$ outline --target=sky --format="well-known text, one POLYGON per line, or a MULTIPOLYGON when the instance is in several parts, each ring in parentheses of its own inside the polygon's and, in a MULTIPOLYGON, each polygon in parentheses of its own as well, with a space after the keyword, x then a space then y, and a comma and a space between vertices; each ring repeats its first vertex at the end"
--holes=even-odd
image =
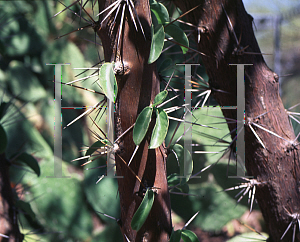
POLYGON ((282 12, 286 11, 300 4, 299 0, 263 0, 265 1, 257 0, 243 0, 243 2, 247 11, 251 14, 258 13, 274 13, 275 15, 282 12))

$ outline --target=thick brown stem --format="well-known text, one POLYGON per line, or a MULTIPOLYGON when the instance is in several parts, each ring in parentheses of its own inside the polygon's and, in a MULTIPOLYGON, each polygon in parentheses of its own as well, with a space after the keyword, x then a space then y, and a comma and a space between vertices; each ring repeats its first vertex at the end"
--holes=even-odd
MULTIPOLYGON (((146 40, 144 38, 140 28, 138 32, 136 31, 127 8, 125 12, 125 22, 118 50, 116 50, 117 34, 119 29, 120 17, 117 18, 115 27, 111 25, 114 15, 102 24, 101 28, 98 32, 103 44, 105 57, 105 61, 115 61, 116 65, 120 67, 116 73, 119 91, 116 102, 115 123, 115 128, 117 137, 134 124, 138 115, 144 107, 149 106, 151 102, 159 91, 160 84, 156 70, 156 64, 149 65, 148 61, 151 39, 151 20, 149 4, 148 0, 139 0, 135 1, 135 7, 144 29, 146 40)), ((120 223, 122 232, 131 241, 167 241, 172 230, 169 195, 166 177, 166 163, 165 148, 162 146, 154 150, 148 150, 149 136, 141 144, 135 156, 130 165, 131 168, 142 181, 145 187, 157 187, 157 192, 152 209, 146 221, 142 227, 138 232, 133 230, 130 225, 133 216, 136 210, 142 201, 143 187, 122 160, 128 163, 132 155, 135 148, 131 130, 120 140, 119 145, 121 149, 116 157, 117 176, 124 176, 118 179, 121 210, 121 219, 120 223)), ((112 1, 99 1, 100 9, 101 10, 110 5, 112 1)))
MULTIPOLYGON (((220 89, 230 93, 212 92, 215 98, 222 106, 236 105, 236 67, 228 64, 254 64, 245 68, 245 95, 246 121, 245 130, 246 166, 248 173, 266 184, 257 186, 257 199, 267 225, 270 236, 270 241, 291 241, 292 237, 292 229, 280 240, 288 225, 292 220, 287 211, 292 214, 300 212, 300 164, 298 146, 292 143, 296 137, 288 120, 288 116, 278 93, 278 76, 268 68, 262 56, 252 29, 252 17, 246 13, 241 0, 212 0, 208 1, 200 0, 191 0, 187 1, 175 0, 175 4, 184 12, 200 4, 198 8, 187 16, 188 20, 199 28, 201 35, 201 40, 198 45, 198 50, 206 54, 202 59, 205 65, 209 78, 210 85, 213 90, 220 89), (253 122, 275 133, 283 139, 277 137, 252 125, 267 149, 264 149, 248 126, 247 121, 253 122), (237 42, 226 15, 228 16, 236 34, 239 44, 237 42), (235 48, 245 50, 239 53, 234 51, 235 48)), ((229 110, 223 110, 225 118, 236 118, 236 112, 229 110)), ((235 129, 237 125, 228 125, 231 130, 235 129)), ((300 242, 300 233, 297 233, 296 240, 300 242)))

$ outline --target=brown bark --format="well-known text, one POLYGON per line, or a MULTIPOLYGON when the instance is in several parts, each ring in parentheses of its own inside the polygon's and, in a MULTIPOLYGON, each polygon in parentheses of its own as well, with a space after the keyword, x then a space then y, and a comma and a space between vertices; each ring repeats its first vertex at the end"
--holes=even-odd
POLYGON ((14 206, 13 199, 13 195, 10 184, 9 173, 8 175, 9 164, 5 157, 5 154, 1 154, 0 157, 0 232, 2 235, 9 236, 9 238, 6 238, 0 235, 0 242, 16 242, 23 241, 23 235, 20 233, 18 225, 17 212, 16 208, 14 206))
MULTIPOLYGON (((148 0, 139 0, 135 2, 135 7, 143 26, 144 31, 146 36, 145 40, 140 29, 136 32, 127 8, 125 24, 120 43, 120 53, 115 49, 117 40, 116 35, 119 28, 118 23, 112 30, 111 21, 114 17, 110 18, 102 24, 101 29, 97 32, 102 41, 105 56, 105 60, 109 62, 114 61, 118 63, 121 68, 116 75, 119 89, 115 109, 115 122, 116 138, 120 135, 132 125, 143 108, 149 105, 159 91, 160 84, 155 64, 148 65, 148 59, 151 42, 151 33, 150 29, 151 23, 150 9, 148 0)), ((121 151, 117 152, 116 161, 117 176, 124 176, 118 180, 121 209, 121 215, 120 224, 123 235, 127 237, 131 241, 167 241, 172 230, 169 195, 166 177, 166 159, 164 147, 162 146, 154 150, 148 150, 149 135, 140 146, 133 160, 129 166, 141 180, 146 187, 154 187, 158 188, 152 209, 145 223, 138 232, 133 230, 130 225, 133 215, 140 204, 142 200, 143 187, 129 169, 120 158, 121 157, 128 164, 135 148, 131 131, 124 136, 119 143, 121 151)), ((111 4, 112 1, 99 1, 100 11, 111 4)), ((118 17, 116 23, 121 22, 118 17)), ((104 18, 100 15, 100 21, 104 18)))
MULTIPOLYGON (((295 139, 294 131, 289 122, 287 114, 278 92, 278 77, 265 63, 254 35, 252 27, 252 17, 246 13, 241 0, 232 0, 228 1, 222 0, 191 0, 187 1, 175 0, 174 3, 184 12, 200 4, 196 10, 187 15, 188 21, 199 27, 201 34, 201 40, 198 46, 198 50, 206 54, 202 58, 208 74, 211 88, 224 90, 230 93, 212 92, 215 98, 221 106, 236 105, 236 67, 227 64, 254 64, 245 68, 245 87, 246 123, 245 127, 246 163, 248 174, 254 176, 257 180, 267 182, 265 185, 258 185, 256 195, 257 199, 269 231, 270 241, 292 241, 292 227, 282 240, 280 239, 292 219, 287 212, 294 213, 300 213, 300 182, 299 153, 297 144, 292 145, 288 142, 295 139), (263 148, 255 137, 247 124, 248 120, 255 122, 277 134, 285 140, 279 138, 261 129, 254 128, 266 147, 266 149, 263 148), (222 4, 226 10, 238 39, 240 38, 240 49, 247 47, 244 52, 237 55, 232 53, 237 45, 223 9, 222 4), (259 54, 250 54, 249 52, 257 53, 259 54), (263 115, 256 119, 258 115, 263 115)), ((236 118, 236 112, 231 110, 222 110, 226 118, 236 118)), ((300 233, 297 231, 296 241, 300 241, 300 233)), ((230 130, 235 129, 236 125, 229 125, 230 130)))

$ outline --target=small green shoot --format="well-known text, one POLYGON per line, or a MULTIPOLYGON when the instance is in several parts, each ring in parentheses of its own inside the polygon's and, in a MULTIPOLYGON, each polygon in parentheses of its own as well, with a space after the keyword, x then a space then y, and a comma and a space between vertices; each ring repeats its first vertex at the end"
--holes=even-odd
POLYGON ((152 107, 155 107, 163 102, 167 96, 168 92, 169 91, 165 90, 156 95, 155 99, 154 100, 154 104, 153 102, 152 107))
POLYGON ((182 238, 184 242, 199 242, 199 241, 195 233, 189 230, 182 230, 181 237, 182 238))

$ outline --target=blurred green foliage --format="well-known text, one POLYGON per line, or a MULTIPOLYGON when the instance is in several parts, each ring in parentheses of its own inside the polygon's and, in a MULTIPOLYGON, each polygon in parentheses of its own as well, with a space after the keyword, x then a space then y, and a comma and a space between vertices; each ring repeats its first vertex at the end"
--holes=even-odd
MULTIPOLYGON (((70 12, 66 11, 51 19, 54 14, 65 9, 58 1, 0 1, 0 75, 1 103, 12 101, 12 105, 0 119, 0 131, 1 137, 7 136, 7 146, 1 141, 0 151, 5 150, 6 156, 11 159, 16 154, 25 152, 34 156, 38 161, 41 173, 39 177, 30 170, 21 166, 12 166, 10 171, 12 181, 21 187, 22 201, 26 202, 20 215, 22 232, 26 234, 26 240, 59 241, 121 241, 122 237, 116 221, 103 215, 103 213, 118 219, 120 214, 117 180, 106 177, 97 184, 98 179, 106 172, 106 158, 97 159, 83 169, 81 165, 84 161, 69 162, 83 155, 82 147, 87 147, 96 142, 88 128, 98 132, 88 119, 81 119, 62 131, 63 137, 63 148, 62 167, 63 175, 72 178, 46 178, 54 175, 53 137, 54 133, 54 67, 45 65, 49 63, 70 63, 71 65, 63 67, 62 81, 65 83, 91 75, 91 71, 83 73, 80 77, 75 77, 82 71, 71 69, 75 67, 90 67, 103 60, 103 49, 97 45, 87 42, 95 40, 95 34, 91 28, 80 31, 55 40, 55 37, 66 34, 86 24, 70 12)), ((237 184, 237 180, 227 178, 227 172, 234 175, 236 167, 233 163, 227 166, 228 156, 221 157, 231 138, 220 109, 201 108, 193 111, 193 121, 213 128, 193 125, 193 143, 198 145, 192 150, 215 152, 210 154, 193 154, 193 174, 197 173, 206 166, 213 164, 212 168, 188 181, 189 188, 171 189, 171 205, 174 212, 185 222, 198 211, 201 211, 191 224, 191 228, 196 228, 217 233, 221 231, 228 222, 243 215, 247 209, 246 198, 237 206, 235 196, 237 191, 225 193, 220 191, 237 184), (175 192, 187 191, 191 196, 180 195, 175 192), (224 139, 222 145, 216 145, 220 139, 224 139)), ((177 66, 174 74, 175 64, 193 61, 201 64, 199 57, 192 54, 183 55, 180 47, 167 42, 163 45, 170 48, 162 53, 157 63, 163 89, 173 73, 172 88, 183 90, 184 76, 184 66, 177 66)), ((102 100, 103 96, 63 84, 62 89, 62 107, 76 107, 91 106, 102 100)), ((183 139, 179 139, 184 131, 183 125, 179 125, 178 131, 172 140, 173 133, 177 125, 177 121, 171 121, 166 139, 167 146, 172 138, 171 147, 177 142, 183 146, 183 139)), ((85 109, 62 109, 62 123, 63 127, 85 111, 85 109)), ((199 81, 199 92, 193 93, 193 106, 199 101, 196 96, 208 87, 205 82, 208 78, 202 65, 195 72, 204 79, 199 81)), ((168 175, 181 172, 175 154, 168 157, 167 165, 168 175)), ((101 89, 95 83, 96 77, 73 84, 98 91, 101 89)), ((168 12, 171 18, 177 18, 181 13, 171 7, 168 12)), ((164 108, 183 104, 183 99, 169 102, 164 108)), ((180 118, 184 112, 182 108, 171 115, 180 118)), ((176 26, 184 30, 189 29, 184 24, 176 22, 176 26)), ((101 127, 105 127, 105 117, 98 122, 101 127)), ((212 106, 217 104, 210 97, 208 105, 212 106)), ((196 43, 190 38, 190 47, 195 48, 196 43)), ((79 13, 79 7, 76 5, 71 8, 79 13)), ((90 12, 97 14, 97 10, 88 7, 90 12)), ((66 0, 64 4, 71 4, 72 0, 66 0)))
MULTIPOLYGON (((87 47, 86 43, 75 34, 57 40, 53 39, 66 31, 71 31, 79 22, 73 23, 73 15, 66 11, 55 19, 49 18, 63 9, 62 5, 55 1, 0 1, 1 26, 0 35, 0 72, 1 104, 10 104, 1 117, 1 124, 7 137, 7 146, 3 147, 6 156, 12 161, 24 151, 32 155, 37 159, 41 173, 39 177, 26 167, 14 162, 10 170, 12 183, 17 184, 21 198, 17 203, 20 214, 20 222, 21 230, 25 235, 26 241, 120 241, 122 237, 115 220, 109 219, 96 212, 104 212, 115 217, 119 216, 119 203, 117 195, 117 180, 106 178, 100 184, 96 185, 97 178, 102 170, 83 170, 79 162, 69 163, 75 158, 81 156, 82 147, 90 145, 94 140, 88 130, 92 126, 86 118, 77 122, 63 130, 63 154, 62 167, 63 175, 71 178, 48 178, 54 175, 54 156, 53 151, 54 137, 54 67, 45 65, 49 63, 70 63, 72 66, 64 66, 62 72, 62 82, 66 83, 74 80, 81 71, 72 69, 76 67, 90 67, 99 61, 95 45, 87 47)), ((62 107, 77 107, 92 106, 104 97, 63 84, 62 89, 62 107)), ((62 109, 62 125, 65 126, 86 109, 62 109)), ((96 78, 92 78, 76 85, 99 91, 99 87, 93 84, 96 78)), ((92 31, 81 32, 79 37, 93 39, 94 35, 92 31)), ((94 161, 92 167, 97 166, 97 162, 105 164, 105 159, 94 161)), ((26 158, 27 163, 32 164, 32 160, 26 158)), ((84 73, 80 78, 92 74, 84 73)), ((105 126, 105 120, 99 124, 105 126)), ((3 137, 1 128, 1 146, 3 137)), ((38 169, 33 163, 33 169, 38 169)), ((71 0, 64 3, 71 4, 71 0)))

